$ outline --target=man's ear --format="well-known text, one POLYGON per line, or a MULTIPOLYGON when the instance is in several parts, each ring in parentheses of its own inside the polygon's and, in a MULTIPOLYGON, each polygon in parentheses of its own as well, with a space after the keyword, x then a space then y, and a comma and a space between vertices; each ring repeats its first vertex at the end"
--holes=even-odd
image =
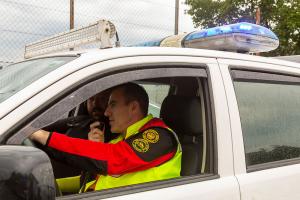
POLYGON ((139 103, 136 101, 132 101, 131 103, 131 107, 130 107, 132 112, 139 112, 140 108, 139 107, 139 103))

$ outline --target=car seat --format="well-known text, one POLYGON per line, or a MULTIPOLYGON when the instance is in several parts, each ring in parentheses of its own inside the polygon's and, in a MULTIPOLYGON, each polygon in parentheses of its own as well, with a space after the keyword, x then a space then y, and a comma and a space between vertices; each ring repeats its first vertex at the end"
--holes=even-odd
POLYGON ((180 142, 182 146, 182 158, 181 175, 183 176, 199 174, 201 170, 202 154, 202 143, 203 135, 202 118, 200 98, 195 96, 191 96, 169 95, 164 100, 162 104, 161 109, 160 116, 167 125, 175 131, 178 136, 180 142))

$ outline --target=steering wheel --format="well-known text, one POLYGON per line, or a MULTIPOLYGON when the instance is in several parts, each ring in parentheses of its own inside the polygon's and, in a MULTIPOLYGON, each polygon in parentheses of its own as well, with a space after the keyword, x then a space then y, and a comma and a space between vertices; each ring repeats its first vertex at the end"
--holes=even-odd
MULTIPOLYGON (((27 146, 38 148, 38 147, 33 141, 28 138, 26 138, 22 143, 22 145, 27 146)), ((62 196, 62 193, 60 189, 56 180, 56 178, 54 182, 55 187, 55 191, 56 197, 62 196)))

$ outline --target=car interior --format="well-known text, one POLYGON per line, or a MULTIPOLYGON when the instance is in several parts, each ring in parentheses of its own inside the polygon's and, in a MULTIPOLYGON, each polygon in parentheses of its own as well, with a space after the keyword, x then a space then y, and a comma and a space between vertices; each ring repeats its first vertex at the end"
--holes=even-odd
MULTIPOLYGON (((161 117, 168 126, 174 130, 178 137, 181 144, 183 153, 182 162, 181 177, 190 176, 203 174, 212 172, 211 147, 212 138, 211 137, 211 122, 209 112, 210 114, 210 107, 207 81, 205 78, 193 77, 172 77, 168 78, 159 78, 139 80, 135 82, 143 86, 148 93, 150 102, 154 107, 149 106, 149 112, 153 111, 153 109, 156 109, 157 113, 155 117, 161 117)), ((43 128, 49 131, 54 131, 64 133, 71 127, 82 121, 82 119, 87 119, 88 115, 86 106, 86 102, 83 102, 68 113, 68 117, 58 121, 43 128)), ((81 174, 80 170, 62 163, 52 160, 52 162, 55 178, 74 176, 81 174)))

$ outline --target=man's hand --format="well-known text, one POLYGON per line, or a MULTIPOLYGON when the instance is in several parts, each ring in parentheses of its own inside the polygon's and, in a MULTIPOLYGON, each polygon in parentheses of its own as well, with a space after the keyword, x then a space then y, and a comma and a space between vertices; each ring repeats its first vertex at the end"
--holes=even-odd
POLYGON ((42 130, 39 130, 33 133, 29 136, 29 139, 36 141, 44 145, 45 145, 47 141, 50 134, 50 132, 42 130))
POLYGON ((99 142, 104 142, 104 128, 105 128, 103 125, 103 130, 100 130, 98 127, 104 122, 99 122, 97 121, 91 124, 90 125, 90 132, 88 134, 88 139, 92 141, 99 142))

